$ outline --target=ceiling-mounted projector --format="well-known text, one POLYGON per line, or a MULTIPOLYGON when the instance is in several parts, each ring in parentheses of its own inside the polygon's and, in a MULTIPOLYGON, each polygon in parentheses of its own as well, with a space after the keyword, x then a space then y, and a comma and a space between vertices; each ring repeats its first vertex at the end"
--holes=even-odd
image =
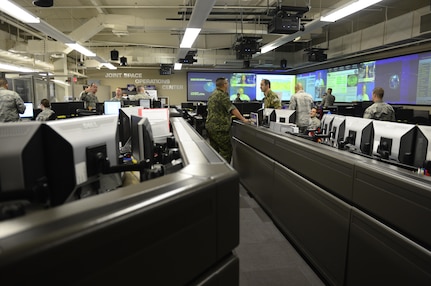
POLYGON ((268 26, 268 33, 285 34, 291 34, 295 33, 299 31, 304 31, 304 26, 301 22, 301 19, 304 13, 309 11, 309 7, 299 7, 285 6, 281 6, 276 12, 273 16, 273 18, 269 21, 268 26))

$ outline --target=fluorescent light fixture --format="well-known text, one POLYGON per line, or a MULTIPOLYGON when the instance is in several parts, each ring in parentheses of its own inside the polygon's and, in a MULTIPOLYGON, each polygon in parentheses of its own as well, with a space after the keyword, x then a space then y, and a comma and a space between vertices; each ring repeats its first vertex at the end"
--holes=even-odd
POLYGON ((69 37, 54 27, 43 21, 39 22, 41 23, 34 23, 29 25, 36 29, 48 36, 58 41, 66 44, 69 43, 73 43, 77 42, 73 40, 69 37))
POLYGON ((34 72, 38 72, 41 70, 37 70, 29 68, 13 65, 5 63, 0 63, 0 69, 3 70, 13 71, 22 72, 29 72, 27 73, 34 72))
POLYGON ((191 48, 194 42, 199 34, 201 30, 200 28, 187 28, 183 37, 182 41, 180 45, 180 48, 191 48))
POLYGON ((182 68, 182 63, 175 63, 174 66, 174 70, 181 70, 182 68))
POLYGON ((327 22, 334 22, 342 18, 352 14, 356 12, 366 8, 383 0, 357 0, 353 2, 351 2, 339 8, 325 16, 320 17, 320 21, 327 22))
POLYGON ((111 70, 115 70, 118 68, 113 65, 114 64, 109 63, 105 62, 107 63, 101 63, 101 65, 106 67, 107 68, 111 70))
POLYGON ((27 23, 39 23, 40 19, 39 18, 34 16, 24 9, 14 3, 9 1, 10 0, 4 0, 0 5, 0 10, 9 15, 17 19, 22 22, 27 23))
POLYGON ((77 43, 66 43, 66 45, 80 53, 88 57, 95 57, 96 55, 95 53, 91 51, 77 43))
POLYGON ((60 85, 66 86, 70 86, 70 84, 64 81, 58 80, 59 79, 55 79, 51 80, 51 81, 60 85))

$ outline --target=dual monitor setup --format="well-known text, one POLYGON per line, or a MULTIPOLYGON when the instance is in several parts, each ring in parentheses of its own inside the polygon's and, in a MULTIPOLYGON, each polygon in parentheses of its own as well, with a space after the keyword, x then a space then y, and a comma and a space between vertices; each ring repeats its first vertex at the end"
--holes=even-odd
POLYGON ((418 125, 368 119, 356 117, 329 114, 325 114, 321 123, 321 131, 324 136, 323 143, 339 149, 344 149, 364 156, 381 160, 385 162, 411 170, 415 170, 425 167, 431 159, 431 147, 429 143, 431 142, 431 126, 418 125))
MULTIPOLYGON (((66 120, 58 120, 43 122, 26 121, 0 125, 1 133, 10 135, 0 137, 0 143, 3 147, 0 151, 0 220, 22 215, 29 205, 35 208, 54 207, 69 202, 116 189, 122 185, 121 174, 126 171, 139 171, 141 181, 164 175, 163 163, 169 162, 173 159, 179 159, 179 152, 169 153, 167 148, 169 140, 170 152, 177 147, 170 131, 168 109, 148 109, 148 113, 141 107, 120 108, 119 115, 111 115, 79 117, 66 120), (130 142, 131 153, 137 162, 125 161, 119 146, 130 142), (153 168, 157 164, 162 167, 153 168)), ((175 166, 178 170, 183 164, 175 166)))

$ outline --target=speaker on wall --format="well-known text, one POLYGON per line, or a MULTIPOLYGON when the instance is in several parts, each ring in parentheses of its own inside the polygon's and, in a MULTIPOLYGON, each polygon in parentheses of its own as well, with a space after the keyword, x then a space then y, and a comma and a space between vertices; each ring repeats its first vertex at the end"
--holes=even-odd
POLYGON ((127 62, 127 58, 123 56, 123 57, 120 58, 120 66, 127 66, 128 65, 127 62))
POLYGON ((111 60, 113 61, 117 61, 119 58, 119 53, 118 51, 114 49, 114 51, 113 49, 110 53, 111 55, 111 60))
POLYGON ((282 59, 280 62, 280 67, 284 69, 288 68, 287 67, 287 60, 286 59, 282 59))
POLYGON ((35 0, 34 2, 33 0, 33 5, 40 7, 52 7, 53 5, 53 0, 35 0))

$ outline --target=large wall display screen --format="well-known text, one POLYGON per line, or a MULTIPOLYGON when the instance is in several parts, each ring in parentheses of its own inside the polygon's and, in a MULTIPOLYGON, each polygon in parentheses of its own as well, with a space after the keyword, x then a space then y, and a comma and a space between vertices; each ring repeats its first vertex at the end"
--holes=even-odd
POLYGON ((296 81, 301 83, 305 91, 311 95, 315 101, 320 101, 323 95, 326 91, 326 75, 327 71, 325 70, 318 70, 316 71, 303 74, 298 74, 296 77, 296 81))
POLYGON ((295 92, 294 90, 295 82, 295 75, 291 75, 269 74, 256 74, 256 100, 262 100, 264 96, 260 88, 260 84, 262 79, 268 79, 271 84, 271 90, 277 94, 279 98, 283 101, 288 101, 295 92))

